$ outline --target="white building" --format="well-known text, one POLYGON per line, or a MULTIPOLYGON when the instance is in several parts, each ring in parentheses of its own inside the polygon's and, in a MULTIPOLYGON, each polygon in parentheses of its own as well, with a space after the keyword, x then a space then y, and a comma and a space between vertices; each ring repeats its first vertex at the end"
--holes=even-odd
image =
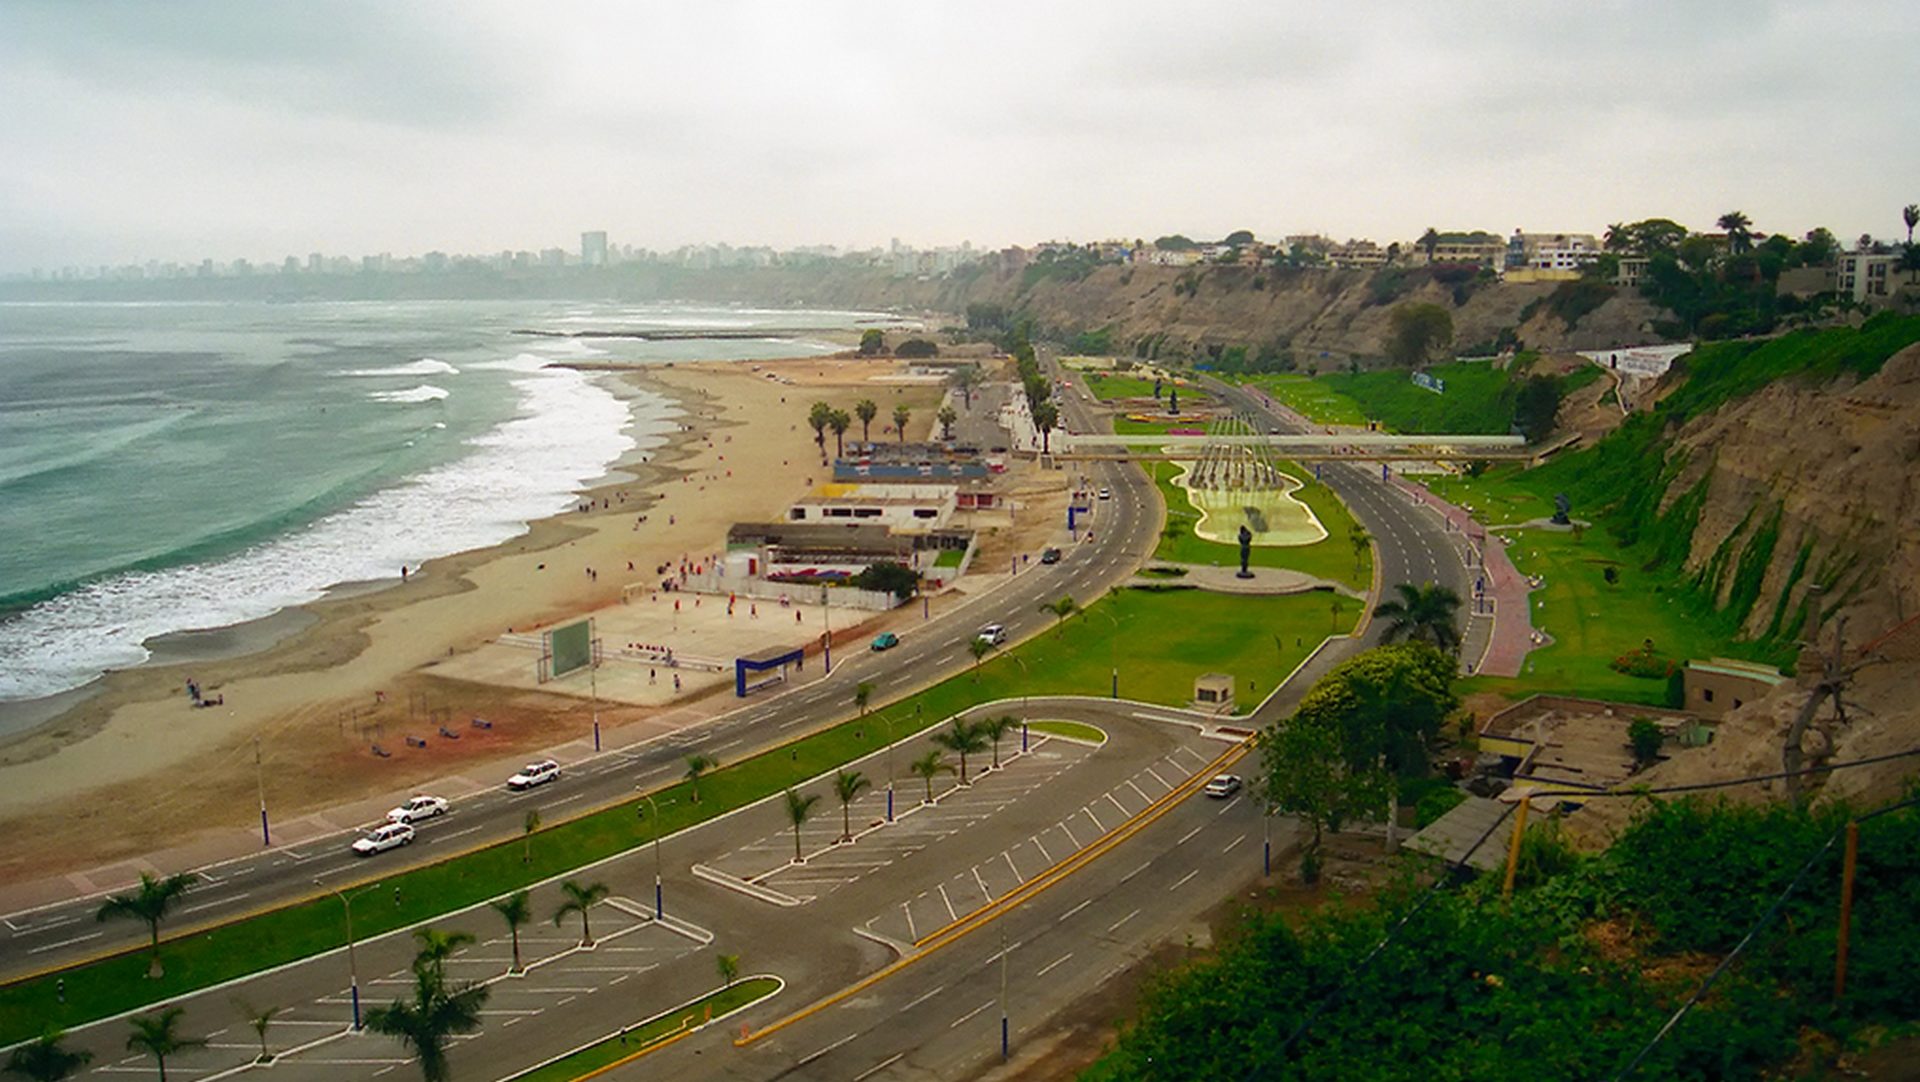
POLYGON ((921 533, 947 526, 957 507, 957 488, 952 485, 930 485, 862 483, 829 483, 821 485, 790 507, 787 518, 791 522, 818 523, 848 523, 884 525, 899 533, 921 533))

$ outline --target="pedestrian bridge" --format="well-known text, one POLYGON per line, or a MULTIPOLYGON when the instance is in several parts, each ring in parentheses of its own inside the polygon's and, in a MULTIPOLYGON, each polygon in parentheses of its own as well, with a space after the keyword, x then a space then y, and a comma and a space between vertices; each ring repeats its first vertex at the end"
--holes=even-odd
POLYGON ((1054 457, 1065 460, 1183 460, 1204 458, 1209 448, 1238 447, 1264 447, 1295 461, 1340 460, 1410 460, 1529 459, 1525 438, 1518 435, 1418 435, 1378 433, 1314 434, 1195 435, 1181 434, 1055 434, 1051 437, 1054 457))

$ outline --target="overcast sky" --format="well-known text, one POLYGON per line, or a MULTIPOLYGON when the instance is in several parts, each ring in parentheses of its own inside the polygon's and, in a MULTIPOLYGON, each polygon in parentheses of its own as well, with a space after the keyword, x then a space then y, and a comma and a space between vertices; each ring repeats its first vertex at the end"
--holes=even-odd
POLYGON ((0 269, 209 256, 276 261, 288 254, 576 248, 581 230, 606 229, 614 241, 664 250, 685 243, 982 245, 1254 230, 1411 240, 1426 227, 1600 231, 1611 221, 1666 215, 1699 229, 1736 207, 1763 230, 1903 237, 1900 207, 1920 200, 1920 24, 1910 3, 1879 2, 1253 3, 723 3, 143 3, 0 2, 0 269))

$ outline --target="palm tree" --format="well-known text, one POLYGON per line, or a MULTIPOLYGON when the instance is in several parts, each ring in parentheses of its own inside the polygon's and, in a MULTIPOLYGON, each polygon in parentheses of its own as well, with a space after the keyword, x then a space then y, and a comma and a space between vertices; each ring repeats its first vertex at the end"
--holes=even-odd
POLYGON ((523 863, 531 863, 531 836, 541 828, 541 818, 537 810, 529 808, 525 814, 523 821, 523 863))
POLYGON ((855 688, 853 699, 855 705, 861 716, 865 715, 876 685, 870 681, 861 681, 855 688))
POLYGON ((942 748, 958 755, 960 761, 959 774, 961 784, 968 784, 968 756, 985 749, 987 745, 986 737, 977 727, 956 716, 947 731, 931 733, 929 738, 942 748))
POLYGON ((739 956, 735 954, 721 954, 716 957, 716 968, 723 981, 723 986, 729 988, 738 975, 739 969, 739 956))
POLYGON ((57 1082, 75 1073, 92 1060, 92 1054, 86 1050, 71 1051, 60 1046, 65 1034, 56 1027, 50 1027, 32 1041, 14 1048, 1 1071, 39 1082, 57 1082))
POLYGON ((944 753, 937 748, 928 752, 920 758, 913 761, 910 765, 911 772, 923 778, 926 785, 926 795, 923 803, 931 803, 933 798, 931 786, 934 778, 943 773, 953 773, 953 767, 946 761, 944 753))
POLYGON ((1374 608, 1374 615, 1391 621, 1381 637, 1384 642, 1392 642, 1403 637, 1409 640, 1426 642, 1446 651, 1457 652, 1461 642, 1455 615, 1461 602, 1457 594, 1445 587, 1429 583, 1419 586, 1401 582, 1395 587, 1400 599, 1383 603, 1374 608))
POLYGON ((878 415, 878 406, 872 399, 862 399, 854 405, 854 412, 862 425, 862 442, 870 442, 870 424, 878 415))
POLYGON ((142 872, 139 888, 132 894, 109 896, 96 911, 96 921, 102 922, 115 918, 138 918, 149 926, 151 959, 147 977, 158 979, 164 973, 160 958, 158 928, 177 898, 193 886, 193 875, 182 873, 158 880, 149 873, 142 872))
POLYGON ((1913 245, 1913 235, 1916 225, 1920 225, 1920 204, 1909 204, 1903 208, 1902 216, 1907 230, 1907 241, 1908 245, 1913 245))
POLYGON ((704 773, 719 766, 717 759, 704 753, 696 753, 685 757, 686 770, 685 776, 691 787, 691 802, 698 803, 700 798, 698 787, 699 778, 704 773))
POLYGON ((852 422, 851 416, 844 410, 835 409, 830 412, 828 423, 834 432, 836 439, 836 456, 842 456, 844 452, 844 436, 852 422))
POLYGON ((969 641, 968 650, 975 662, 975 680, 979 679, 977 671, 983 657, 993 649, 992 643, 981 637, 976 637, 969 641))
POLYGON ((1043 454, 1050 453, 1050 432, 1057 425, 1059 418, 1058 406, 1051 401, 1042 401, 1031 410, 1033 421, 1043 438, 1043 454))
POLYGON ((851 841, 849 803, 872 785, 862 772, 842 769, 836 772, 834 783, 834 791, 843 808, 843 841, 851 841))
POLYGON ((799 795, 791 789, 786 789, 785 794, 785 808, 794 833, 795 863, 802 863, 801 827, 810 816, 813 808, 819 799, 819 794, 799 795))
POLYGON ((425 1082, 444 1082, 450 1076, 446 1053, 453 1036, 480 1028, 480 1011, 491 991, 485 985, 464 984, 451 988, 433 964, 423 956, 413 963, 414 991, 412 1000, 397 1000, 387 1006, 373 1008, 366 1017, 367 1029, 398 1038, 416 1054, 425 1082))
POLYGON ((529 892, 526 889, 492 902, 491 906, 508 925, 512 942, 512 962, 508 973, 524 973, 517 930, 532 920, 529 892))
POLYGON ((1069 596, 1063 595, 1059 600, 1039 606, 1043 610, 1056 616, 1056 637, 1065 620, 1077 610, 1077 603, 1069 596))
POLYGON ((905 443, 905 427, 911 417, 911 410, 906 405, 896 405, 892 412, 892 420, 896 429, 898 442, 905 443))
POLYGON ((1608 224, 1604 237, 1603 244, 1605 250, 1615 252, 1624 252, 1630 248, 1632 241, 1631 232, 1628 226, 1623 223, 1608 224))
POLYGON ((1363 565, 1363 558, 1370 548, 1372 539, 1370 534, 1362 527, 1356 523, 1352 527, 1348 537, 1354 553, 1356 575, 1360 571, 1363 565))
POLYGON ((275 1058, 269 1049, 267 1035, 274 1020, 288 1009, 281 1006, 272 1006, 262 1009, 256 1008, 244 1000, 236 998, 233 1002, 247 1019, 249 1025, 255 1030, 260 1049, 256 1062, 262 1064, 271 1063, 275 1058))
POLYGON ((1722 215, 1717 221, 1717 225, 1726 233, 1731 251, 1735 253, 1746 252, 1751 246, 1751 219, 1742 212, 1735 210, 1722 215))
POLYGON ((953 438, 953 426, 958 418, 958 414, 951 405, 942 405, 935 416, 942 427, 944 440, 949 440, 953 438))
POLYGON ((567 916, 577 912, 581 916, 583 929, 581 947, 592 947, 594 942, 590 932, 589 914, 590 906, 610 895, 610 888, 602 882, 597 881, 583 886, 572 880, 566 880, 561 883, 561 888, 567 899, 555 912, 552 919, 555 926, 559 926, 567 916))
POLYGON ((809 407, 808 420, 809 425, 816 432, 816 443, 824 455, 824 440, 825 430, 829 425, 833 412, 832 407, 823 401, 816 401, 809 407))
POLYGON ((127 1039, 126 1048, 131 1051, 144 1052, 155 1056, 161 1082, 166 1080, 166 1057, 177 1052, 206 1045, 206 1038, 184 1036, 177 1032, 176 1025, 185 1008, 174 1006, 161 1011, 158 1015, 132 1018, 133 1034, 127 1039))
POLYGON ((1429 264, 1433 261, 1437 246, 1440 242, 1440 236, 1435 228, 1430 227, 1422 234, 1417 243, 1424 249, 1429 264))
POLYGON ((444 980, 445 961, 461 948, 476 943, 476 937, 470 933, 460 931, 442 932, 431 927, 417 929, 413 934, 419 946, 414 965, 429 967, 437 979, 444 980))
POLYGON ((997 770, 1000 765, 998 750, 999 744, 1009 730, 1019 724, 1018 719, 1011 715, 1003 715, 984 719, 978 726, 979 732, 991 742, 992 754, 992 767, 997 770))
POLYGON ((983 380, 983 375, 978 365, 968 364, 957 369, 954 374, 954 384, 962 392, 965 409, 971 410, 973 393, 983 380))

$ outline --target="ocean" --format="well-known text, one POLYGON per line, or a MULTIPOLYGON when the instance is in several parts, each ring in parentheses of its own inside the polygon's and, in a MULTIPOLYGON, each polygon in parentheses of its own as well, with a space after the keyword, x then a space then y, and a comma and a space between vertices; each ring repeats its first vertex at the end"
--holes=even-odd
POLYGON ((105 671, 141 664, 155 636, 241 624, 314 599, 340 583, 397 580, 402 566, 506 541, 538 519, 557 513, 631 451, 661 443, 672 426, 666 400, 556 363, 599 360, 637 362, 815 355, 841 348, 806 332, 853 329, 873 313, 544 302, 0 304, 0 700, 36 699, 83 686, 105 671), (586 329, 720 331, 729 338, 656 341, 529 336, 516 331, 572 332, 586 329), (761 328, 767 338, 730 337, 761 328))

